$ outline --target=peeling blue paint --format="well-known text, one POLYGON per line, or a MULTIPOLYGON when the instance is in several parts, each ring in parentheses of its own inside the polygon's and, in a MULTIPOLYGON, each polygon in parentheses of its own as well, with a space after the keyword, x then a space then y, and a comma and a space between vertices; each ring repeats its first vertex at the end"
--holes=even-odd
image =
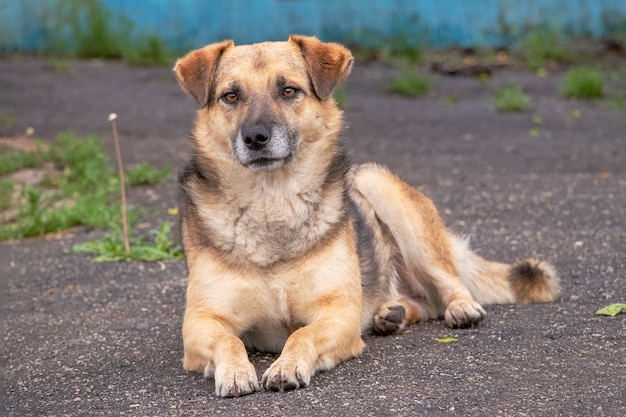
MULTIPOLYGON (((626 32, 626 1, 621 0, 389 0, 120 0, 98 0, 113 16, 127 19, 132 25, 133 29, 129 36, 157 35, 173 50, 189 49, 221 39, 234 39, 236 43, 250 43, 259 41, 284 39, 291 33, 312 34, 324 39, 363 44, 374 43, 381 39, 402 36, 409 42, 430 47, 463 46, 509 46, 531 27, 544 26, 573 34, 600 37, 614 30, 626 32)), ((61 4, 71 0, 0 0, 0 51, 41 51, 51 35, 64 30, 56 14, 61 4)))

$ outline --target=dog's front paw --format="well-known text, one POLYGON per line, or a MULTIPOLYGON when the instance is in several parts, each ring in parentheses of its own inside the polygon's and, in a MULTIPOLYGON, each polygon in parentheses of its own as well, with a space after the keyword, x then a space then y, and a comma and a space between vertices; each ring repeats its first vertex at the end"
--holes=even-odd
POLYGON ((478 324, 483 320, 486 315, 486 313, 482 306, 474 301, 460 300, 452 300, 447 306, 445 313, 445 321, 448 326, 452 328, 469 328, 478 324))
POLYGON ((259 388, 258 379, 253 365, 249 362, 246 364, 239 364, 235 366, 231 365, 218 366, 215 370, 214 376, 215 382, 215 395, 222 397, 237 397, 253 393, 259 388))
POLYGON ((395 303, 386 303, 380 307, 374 317, 373 327, 375 332, 381 334, 385 335, 397 333, 403 330, 406 326, 406 310, 402 305, 395 303))
POLYGON ((270 367, 264 374, 262 380, 262 384, 265 389, 273 391, 287 391, 306 387, 310 384, 311 372, 308 366, 303 361, 295 361, 279 358, 270 367))

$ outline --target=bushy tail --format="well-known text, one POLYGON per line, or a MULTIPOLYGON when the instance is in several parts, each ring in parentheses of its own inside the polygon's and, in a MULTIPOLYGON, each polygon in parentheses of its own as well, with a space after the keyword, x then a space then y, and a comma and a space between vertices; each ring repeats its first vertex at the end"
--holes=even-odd
POLYGON ((558 296, 560 292, 560 281, 555 269, 552 265, 532 259, 528 259, 511 266, 508 276, 508 281, 515 298, 517 302, 524 304, 531 303, 537 303, 554 301, 558 296))
POLYGON ((475 300, 481 304, 495 304, 518 303, 523 304, 549 302, 553 301, 560 295, 560 279, 554 267, 546 262, 529 259, 524 260, 514 264, 510 264, 488 261, 470 250, 468 241, 451 234, 449 238, 462 282, 469 290, 475 300))

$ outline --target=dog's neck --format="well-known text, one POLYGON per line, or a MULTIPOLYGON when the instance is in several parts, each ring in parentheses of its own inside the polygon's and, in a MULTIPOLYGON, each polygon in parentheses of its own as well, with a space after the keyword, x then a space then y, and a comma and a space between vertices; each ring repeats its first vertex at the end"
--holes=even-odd
POLYGON ((254 266, 265 268, 277 263, 298 257, 313 249, 344 221, 347 199, 345 175, 350 165, 345 153, 334 145, 332 149, 305 151, 302 155, 311 156, 320 151, 326 156, 320 160, 319 156, 306 158, 298 156, 290 163, 274 171, 254 172, 242 167, 231 166, 228 170, 236 170, 219 176, 219 186, 207 195, 207 188, 198 183, 190 189, 201 203, 195 209, 204 229, 202 233, 209 237, 211 246, 222 253, 234 264, 247 267, 254 266))

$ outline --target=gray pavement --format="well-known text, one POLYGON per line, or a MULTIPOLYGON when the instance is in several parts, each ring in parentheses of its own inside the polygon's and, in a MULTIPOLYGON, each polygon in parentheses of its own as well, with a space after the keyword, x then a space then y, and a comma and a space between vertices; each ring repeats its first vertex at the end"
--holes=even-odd
MULTIPOLYGON (((450 228, 472 237, 472 246, 486 258, 513 261, 532 254, 554 263, 563 278, 563 298, 553 304, 487 306, 488 318, 475 330, 449 330, 439 320, 416 325, 400 336, 366 338, 367 348, 361 356, 315 376, 309 388, 286 393, 261 392, 237 399, 215 398, 213 381, 182 371, 181 323, 184 306, 186 271, 184 262, 92 264, 87 256, 64 253, 73 244, 91 239, 96 235, 80 229, 63 236, 0 244, 0 276, 3 290, 2 315, 5 329, 2 354, 7 411, 0 414, 10 416, 610 416, 626 416, 626 313, 613 318, 594 316, 597 309, 611 303, 626 302, 626 110, 610 110, 605 103, 565 101, 558 94, 559 73, 540 78, 526 72, 499 70, 489 83, 470 78, 436 77, 435 92, 425 99, 411 100, 387 94, 385 84, 394 71, 378 64, 360 64, 348 82, 347 139, 356 160, 384 163, 433 198, 450 228), (523 114, 496 114, 489 98, 497 84, 522 84, 533 100, 533 109, 523 114), (459 339, 452 343, 438 343, 445 336, 459 339)), ((121 63, 75 62, 70 72, 55 72, 43 59, 0 59, 0 114, 17 117, 15 127, 0 126, 0 136, 14 135, 33 125, 38 137, 49 141, 62 129, 99 133, 111 144, 107 114, 117 112, 125 161, 182 164, 189 150, 185 137, 190 128, 195 104, 178 89, 168 69, 130 68, 121 63)), ((167 217, 166 208, 175 205, 176 184, 173 179, 163 186, 136 191, 129 199, 154 207, 154 224, 167 217)), ((255 353, 250 356, 260 376, 275 356, 255 353)), ((626 77, 617 77, 611 88, 626 91, 626 77)))

